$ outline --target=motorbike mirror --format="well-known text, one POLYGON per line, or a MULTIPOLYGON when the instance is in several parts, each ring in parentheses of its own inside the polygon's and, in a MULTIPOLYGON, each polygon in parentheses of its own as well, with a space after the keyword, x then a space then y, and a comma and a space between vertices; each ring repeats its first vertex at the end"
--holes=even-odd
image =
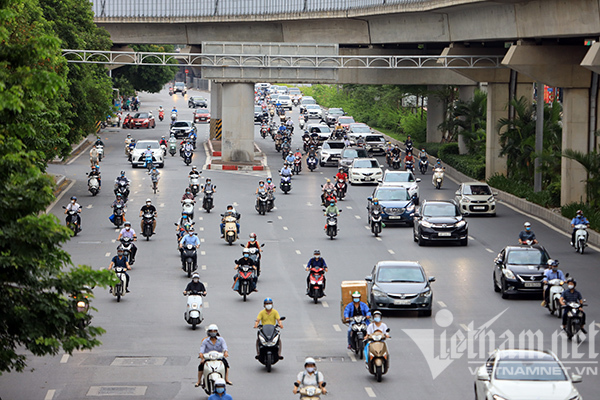
POLYGON ((416 218, 419 218, 420 217, 420 213, 418 212, 414 212, 413 216, 416 218))
POLYGON ((430 276, 428 279, 429 282, 435 282, 436 280, 435 276, 430 276))
POLYGON ((244 244, 240 244, 241 247, 245 247, 244 244))
POLYGON ((342 213, 343 210, 338 210, 339 213, 342 213))
POLYGON ((565 276, 565 277, 569 277, 570 274, 568 272, 565 276))
POLYGON ((294 386, 297 387, 299 387, 300 384, 298 382, 294 382, 294 386))
POLYGON ((261 244, 261 247, 264 247, 265 245, 265 243, 261 244))
POLYGON ((368 201, 372 201, 372 197, 368 197, 367 199, 368 201))
POLYGON ((492 192, 493 196, 498 196, 498 192, 493 192, 493 194, 492 192))
POLYGON ((62 206, 63 209, 66 209, 66 206, 62 206))
POLYGON ((324 388, 326 386, 326 382, 323 382, 322 385, 324 388))
POLYGON ((280 319, 281 321, 282 319, 282 321, 286 319, 286 317, 285 316, 281 316, 280 319))
POLYGON ((390 332, 390 328, 387 328, 386 331, 386 333, 389 333, 390 332))

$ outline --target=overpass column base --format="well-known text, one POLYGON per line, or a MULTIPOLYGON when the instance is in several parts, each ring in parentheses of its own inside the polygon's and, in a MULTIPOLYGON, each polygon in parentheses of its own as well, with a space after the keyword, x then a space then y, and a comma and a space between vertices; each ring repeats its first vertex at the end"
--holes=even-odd
MULTIPOLYGON (((459 99, 464 102, 469 102, 473 100, 475 90, 477 89, 477 85, 470 85, 466 86, 459 86, 458 91, 459 99)), ((467 154, 468 150, 466 144, 466 142, 463 135, 459 134, 458 137, 459 154, 467 154)))
POLYGON ((210 140, 221 140, 221 136, 222 128, 221 124, 222 118, 222 92, 223 84, 211 81, 210 86, 210 109, 211 113, 210 132, 210 140))
MULTIPOLYGON (((444 120, 445 111, 443 101, 437 97, 430 93, 427 100, 427 131, 426 142, 441 142, 442 138, 442 132, 437 128, 444 120)), ((429 92, 433 92, 441 90, 443 86, 435 85, 429 85, 427 88, 429 92)))
POLYGON ((223 128, 222 141, 222 160, 226 162, 254 162, 254 126, 253 122, 254 108, 254 87, 253 83, 222 83, 222 97, 221 101, 222 109, 223 128))
MULTIPOLYGON (((571 149, 587 154, 588 152, 589 104, 589 89, 573 88, 564 88, 562 144, 562 150, 571 149)), ((573 202, 586 202, 585 184, 583 180, 587 179, 586 171, 578 162, 563 157, 561 161, 561 206, 573 202)))

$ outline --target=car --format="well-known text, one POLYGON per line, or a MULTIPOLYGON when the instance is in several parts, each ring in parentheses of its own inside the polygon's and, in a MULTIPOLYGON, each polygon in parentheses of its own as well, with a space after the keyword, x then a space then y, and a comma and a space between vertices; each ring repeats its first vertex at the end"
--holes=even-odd
POLYGON ((281 104, 281 107, 284 109, 288 108, 286 109, 292 110, 293 106, 291 97, 290 96, 286 94, 281 94, 278 99, 281 104))
POLYGON ((398 186, 406 188, 413 199, 414 199, 415 205, 418 205, 420 200, 420 192, 418 183, 421 182, 421 178, 416 178, 411 171, 402 171, 386 170, 380 183, 386 186, 398 186))
POLYGON ((315 105, 317 104, 315 99, 310 96, 303 96, 300 103, 300 110, 299 108, 300 114, 304 114, 306 111, 306 106, 309 105, 315 105))
POLYGON ((463 246, 468 246, 468 224, 460 212, 456 203, 452 200, 437 200, 427 201, 422 202, 419 211, 414 214, 413 240, 421 246, 427 243, 438 241, 441 242, 453 241, 458 242, 463 246))
POLYGON ((493 192, 487 183, 477 182, 466 182, 461 184, 459 188, 455 193, 456 197, 455 198, 460 210, 463 215, 470 215, 481 214, 495 216, 496 214, 496 201, 495 196, 498 194, 493 192))
POLYGON ((184 82, 175 82, 173 89, 173 93, 177 93, 179 92, 183 94, 181 95, 185 95, 187 92, 186 87, 184 82))
POLYGON ((384 136, 381 134, 366 134, 364 138, 367 151, 372 155, 381 155, 385 154, 386 141, 384 136))
POLYGON ((138 112, 133 115, 132 120, 130 123, 130 126, 136 128, 147 128, 147 129, 156 127, 155 120, 151 113, 145 112, 138 112))
POLYGON ((370 158, 365 148, 347 147, 342 150, 340 155, 340 159, 338 163, 338 167, 341 167, 347 172, 354 159, 359 158, 370 158))
POLYGON ((191 96, 188 100, 188 107, 191 108, 206 108, 208 107, 208 103, 207 99, 201 96, 191 96))
POLYGON ((352 116, 348 116, 344 115, 346 116, 340 116, 338 119, 337 123, 340 124, 343 128, 348 129, 349 129, 350 125, 351 124, 356 122, 352 116))
POLYGON ((337 166, 342 152, 345 146, 343 141, 330 140, 326 140, 323 144, 319 152, 319 162, 322 167, 328 164, 332 164, 335 166, 337 166))
POLYGON ((319 138, 319 140, 321 143, 325 141, 330 138, 331 134, 331 130, 330 127, 323 123, 317 124, 313 123, 311 124, 307 124, 304 130, 310 134, 317 133, 319 138))
POLYGON ((506 246, 498 255, 494 260, 493 285, 495 291, 501 293, 503 299, 508 298, 510 294, 527 293, 535 293, 542 294, 543 290, 543 274, 550 256, 544 247, 539 245, 525 246, 520 246, 506 246))
POLYGON ((373 310, 391 310, 418 311, 419 315, 432 316, 433 294, 431 283, 435 281, 435 277, 427 276, 422 266, 417 261, 379 261, 373 268, 370 275, 366 277, 369 307, 373 310))
POLYGON ((269 83, 258 83, 255 85, 255 89, 258 90, 265 90, 266 88, 268 91, 271 86, 269 83))
POLYGON ((306 111, 305 112, 309 119, 322 119, 322 111, 321 107, 316 104, 310 104, 305 106, 306 111))
POLYGON ((370 222, 372 203, 373 198, 377 198, 382 207, 382 211, 381 215, 383 223, 387 226, 393 224, 401 224, 412 225, 415 207, 414 200, 406 188, 399 186, 387 186, 379 185, 368 199, 367 208, 367 220, 370 222))
POLYGON ((263 118, 263 114, 264 114, 261 106, 255 105, 254 108, 254 122, 262 122, 263 118))
POLYGON ((161 168, 164 167, 164 162, 163 153, 158 140, 140 140, 136 142, 136 145, 131 154, 131 163, 134 168, 137 166, 143 167, 145 163, 145 158, 144 153, 149 145, 153 155, 153 164, 161 168))
POLYGON ((180 121, 175 121, 172 125, 170 129, 170 134, 172 134, 177 138, 187 138, 191 132, 197 132, 195 124, 191 121, 178 120, 180 121))
POLYGON ((200 122, 205 122, 209 123, 210 121, 211 116, 210 111, 206 108, 200 108, 195 110, 194 115, 194 121, 195 123, 200 122))
POLYGON ((380 180, 383 175, 382 169, 377 159, 373 158, 355 158, 349 168, 348 175, 350 184, 352 185, 360 183, 377 183, 379 178, 380 180))
POLYGON ((275 93, 274 93, 270 95, 270 100, 271 104, 275 105, 277 102, 280 95, 281 94, 275 93))
MULTIPOLYGON (((367 124, 353 122, 347 125, 348 133, 347 135, 351 142, 356 142, 359 136, 365 137, 372 134, 372 130, 367 124)), ((344 126, 346 125, 341 125, 344 126)))
POLYGON ((297 88, 289 88, 289 94, 293 100, 295 99, 299 101, 301 100, 303 96, 301 91, 297 88))
POLYGON ((581 396, 573 384, 582 382, 582 376, 574 374, 570 375, 565 367, 553 352, 530 349, 503 349, 494 351, 485 362, 485 363, 476 370, 474 387, 475 393, 475 399, 486 400, 521 399, 570 400, 580 400, 581 396))
POLYGON ((329 108, 326 114, 325 120, 328 125, 333 126, 336 124, 339 117, 345 115, 345 114, 342 108, 329 108))

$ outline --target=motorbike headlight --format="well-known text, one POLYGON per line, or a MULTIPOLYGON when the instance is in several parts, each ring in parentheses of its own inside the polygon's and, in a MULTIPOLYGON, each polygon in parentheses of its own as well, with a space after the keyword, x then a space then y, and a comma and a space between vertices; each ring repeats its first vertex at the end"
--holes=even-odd
POLYGON ((457 228, 461 228, 465 226, 466 225, 466 221, 462 220, 460 221, 459 221, 456 225, 457 228))
POLYGON ((420 293, 420 296, 426 298, 427 298, 431 297, 432 293, 432 290, 429 288, 426 289, 426 290, 420 293))
POLYGON ((427 221, 423 220, 422 222, 421 220, 421 226, 426 228, 430 228, 434 225, 433 224, 427 221))
POLYGON ((76 305, 77 305, 77 308, 86 308, 86 303, 83 301, 78 301, 76 305))
POLYGON ((267 344, 267 342, 262 335, 260 335, 258 336, 260 341, 262 345, 266 346, 267 344))
POLYGON ((198 308, 198 303, 192 303, 192 309, 198 309, 199 307, 198 308))
POLYGON ((510 270, 505 268, 504 270, 503 268, 503 274, 506 278, 511 279, 515 279, 515 277, 514 273, 510 270))

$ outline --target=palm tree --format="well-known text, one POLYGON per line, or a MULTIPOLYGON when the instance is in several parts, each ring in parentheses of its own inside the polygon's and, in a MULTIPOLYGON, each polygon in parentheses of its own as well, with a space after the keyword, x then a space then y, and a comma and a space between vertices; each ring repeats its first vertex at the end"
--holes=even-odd
POLYGON ((585 180, 586 184, 586 188, 587 202, 592 206, 600 206, 600 155, 596 150, 589 153, 585 153, 566 148, 563 153, 564 157, 575 161, 582 165, 586 171, 588 178, 585 180))
POLYGON ((466 102, 459 100, 456 104, 454 111, 454 116, 460 129, 458 133, 463 136, 470 155, 479 154, 484 148, 486 136, 487 93, 480 90, 476 90, 472 100, 466 102))

